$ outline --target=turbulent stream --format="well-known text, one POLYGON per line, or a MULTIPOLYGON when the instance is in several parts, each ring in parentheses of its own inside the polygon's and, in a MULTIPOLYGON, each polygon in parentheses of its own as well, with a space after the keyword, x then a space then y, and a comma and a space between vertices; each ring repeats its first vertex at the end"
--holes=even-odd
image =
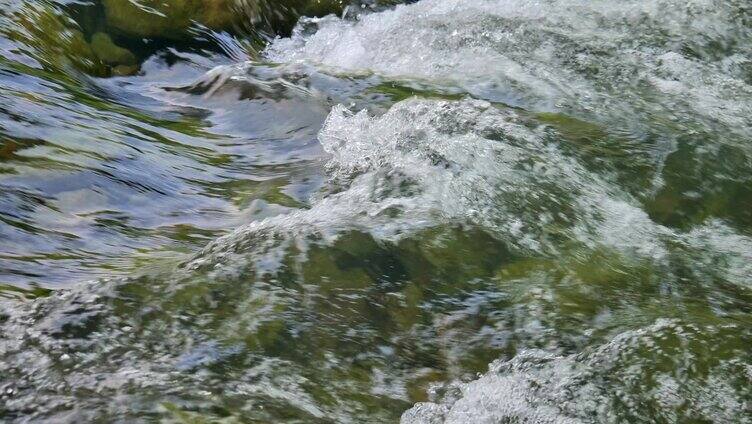
POLYGON ((747 0, 422 0, 405 4, 363 2, 332 10, 302 9, 296 25, 278 29, 247 1, 247 27, 222 30, 195 24, 186 38, 149 34, 142 43, 108 0, 96 3, 0 0, 0 422, 588 423, 752 423, 752 6, 747 0))

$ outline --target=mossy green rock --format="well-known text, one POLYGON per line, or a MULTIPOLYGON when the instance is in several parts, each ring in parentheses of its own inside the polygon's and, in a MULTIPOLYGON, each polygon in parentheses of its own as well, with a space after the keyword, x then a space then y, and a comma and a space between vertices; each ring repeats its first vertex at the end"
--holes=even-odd
POLYGON ((193 20, 214 29, 227 28, 233 21, 232 0, 103 0, 107 22, 111 26, 130 35, 150 38, 154 37, 175 38, 181 38, 193 20))
POLYGON ((131 36, 150 38, 180 39, 187 36, 187 31, 194 22, 215 30, 228 30, 237 25, 255 25, 260 24, 274 27, 276 22, 289 26, 300 15, 320 15, 341 11, 344 5, 338 0, 285 0, 274 2, 263 0, 240 1, 236 0, 102 0, 108 25, 116 30, 131 36))
POLYGON ((25 3, 22 11, 14 15, 14 20, 17 25, 2 29, 1 33, 11 40, 20 42, 34 50, 30 54, 46 68, 64 69, 70 66, 92 75, 101 76, 107 76, 107 68, 94 54, 82 31, 60 10, 49 5, 41 3, 25 3))
POLYGON ((116 45, 112 40, 109 35, 100 32, 92 35, 90 46, 95 55, 102 61, 110 65, 118 65, 131 66, 136 65, 137 61, 135 55, 126 49, 116 45))

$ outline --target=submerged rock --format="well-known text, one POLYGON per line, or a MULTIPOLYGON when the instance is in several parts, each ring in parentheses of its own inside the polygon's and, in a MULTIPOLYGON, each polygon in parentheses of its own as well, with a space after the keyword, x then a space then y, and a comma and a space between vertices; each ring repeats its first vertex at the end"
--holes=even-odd
POLYGON ((127 75, 131 75, 137 72, 139 67, 136 56, 129 50, 119 46, 114 43, 108 34, 100 32, 92 36, 90 45, 93 52, 100 60, 111 67, 112 75, 120 76, 127 75))
POLYGON ((23 3, 3 23, 2 34, 11 40, 33 49, 28 53, 43 66, 49 69, 66 69, 73 68, 89 75, 97 77, 107 77, 115 75, 132 75, 139 70, 139 60, 133 52, 116 44, 109 34, 100 31, 88 36, 92 28, 74 21, 65 10, 43 3, 23 3))
POLYGON ((65 68, 71 66, 92 75, 102 76, 106 74, 106 67, 94 54, 82 31, 59 9, 43 3, 25 3, 9 15, 7 22, 1 21, 3 27, 0 32, 5 37, 27 47, 31 56, 43 66, 47 68, 65 68))
POLYGON ((256 33, 281 34, 288 32, 301 16, 321 16, 331 13, 341 13, 347 3, 341 0, 285 0, 278 2, 259 0, 103 0, 90 4, 61 5, 43 2, 21 2, 11 11, 2 16, 0 32, 5 38, 34 49, 31 55, 44 66, 51 68, 74 68, 92 76, 103 77, 134 74, 138 71, 140 62, 162 48, 183 43, 206 45, 206 39, 197 39, 193 30, 203 27, 212 31, 226 31, 256 39, 256 33))
POLYGON ((99 32, 92 36, 90 45, 92 50, 100 60, 108 64, 115 65, 135 65, 137 60, 134 54, 128 50, 117 45, 113 42, 109 35, 99 32))

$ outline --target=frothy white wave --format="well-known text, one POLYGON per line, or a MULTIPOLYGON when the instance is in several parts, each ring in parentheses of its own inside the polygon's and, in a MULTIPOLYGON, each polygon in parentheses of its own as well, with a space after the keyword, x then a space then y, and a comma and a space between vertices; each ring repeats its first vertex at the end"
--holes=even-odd
POLYGON ((710 364, 700 365, 692 354, 692 344, 701 343, 704 331, 720 333, 719 347, 728 344, 734 346, 734 328, 702 328, 670 320, 660 320, 653 325, 620 334, 608 343, 577 355, 559 356, 542 351, 524 351, 508 361, 496 361, 490 365, 487 373, 475 381, 450 385, 447 396, 440 402, 420 403, 404 413, 401 420, 402 424, 475 423, 513 422, 543 424, 563 424, 605 422, 620 422, 626 418, 680 422, 691 419, 713 422, 734 422, 747 423, 751 420, 743 416, 744 400, 734 395, 734 384, 745 384, 744 365, 736 361, 719 359, 710 364), (651 407, 655 408, 649 417, 641 414, 638 410, 651 407), (653 354, 642 357, 636 353, 647 350, 653 354), (712 372, 698 371, 699 366, 707 366, 712 372))
MULTIPOLYGON (((250 260, 258 274, 279 272, 291 254, 305 254, 311 241, 329 244, 347 230, 367 232, 378 242, 400 240, 429 227, 467 223, 500 240, 522 256, 557 258, 582 249, 615 251, 625 257, 646 258, 661 279, 693 278, 692 287, 715 284, 715 278, 747 288, 752 280, 752 240, 719 220, 709 220, 684 233, 653 222, 637 200, 606 173, 595 172, 551 135, 552 129, 530 114, 480 100, 443 101, 413 98, 396 104, 380 115, 336 105, 328 116, 318 138, 328 157, 329 186, 304 209, 291 209, 251 223, 214 242, 192 260, 187 268, 207 267, 236 278, 208 278, 210 284, 224 281, 219 292, 244 285, 250 260), (676 276, 670 269, 678 261, 695 275, 676 276)), ((735 133, 749 134, 750 90, 744 75, 752 42, 714 60, 710 45, 747 41, 750 35, 733 22, 738 3, 705 1, 610 2, 479 0, 424 0, 419 3, 349 21, 333 17, 304 21, 292 38, 276 40, 265 54, 277 62, 309 62, 351 73, 373 72, 389 78, 419 80, 461 87, 470 94, 535 109, 566 110, 591 114, 605 121, 641 122, 643 113, 658 121, 701 119, 706 127, 719 122, 735 133), (699 57, 677 52, 690 49, 699 57)), ((739 418, 746 392, 728 382, 749 381, 749 356, 737 348, 739 329, 714 326, 699 328, 672 321, 659 321, 656 325, 616 336, 611 342, 570 356, 548 351, 525 351, 509 361, 495 361, 486 375, 473 382, 451 385, 456 395, 417 405, 403 416, 403 422, 607 422, 650 411, 673 423, 687 417, 728 422, 739 418), (664 365, 691 372, 708 364, 708 372, 685 379, 659 369, 664 365), (723 355, 702 350, 709 345, 726 345, 723 355)), ((96 286, 80 288, 2 317, 12 340, 0 346, 0 357, 13 359, 0 368, 30 377, 27 387, 45 386, 56 371, 56 361, 73 368, 66 346, 51 336, 70 314, 80 321, 69 333, 88 326, 110 330, 83 337, 88 345, 72 345, 78 357, 97 359, 72 371, 59 401, 72 402, 69 388, 126 390, 128 394, 171 386, 176 351, 178 368, 217 361, 224 353, 211 345, 193 346, 204 330, 194 321, 172 322, 172 315, 154 320, 148 316, 184 286, 205 287, 201 272, 196 283, 176 272, 166 284, 167 300, 155 296, 143 312, 149 333, 131 334, 128 317, 107 317, 122 298, 117 292, 104 301, 94 294, 108 289, 96 286), (110 363, 108 348, 127 351, 122 363, 110 363), (152 352, 145 335, 154 339, 159 350, 152 352), (27 346, 41 346, 39 353, 27 346)), ((221 382, 222 391, 241 397, 273 398, 319 419, 330 418, 308 391, 295 362, 264 360, 229 383, 221 382)), ((288 306, 287 288, 255 281, 229 319, 218 313, 211 335, 231 341, 233 334, 263 332, 263 324, 288 306)), ((519 322, 527 331, 573 341, 590 337, 559 336, 535 305, 521 305, 519 322)), ((307 100, 296 112, 308 108, 324 113, 325 96, 289 85, 284 72, 269 92, 307 100)), ((391 383, 375 367, 373 393, 405 401, 405 385, 391 383)), ((41 403, 43 395, 28 389, 12 408, 41 403)), ((465 313, 439 317, 435 321, 469 320, 465 313)), ((572 320, 564 306, 550 319, 572 320)), ((184 383, 191 388, 206 382, 200 374, 184 383)), ((213 303, 212 293, 185 294, 213 303)), ((640 301, 625 299, 627 315, 640 301)), ((327 366, 340 367, 335 357, 327 366)))
POLYGON ((340 105, 332 110, 318 136, 323 148, 331 157, 327 165, 333 189, 313 201, 311 208, 255 221, 210 244, 192 265, 228 263, 227 257, 241 251, 237 261, 253 258, 259 267, 273 269, 279 262, 279 248, 295 244, 304 253, 306 240, 313 234, 330 243, 344 230, 366 231, 379 240, 396 240, 428 227, 447 224, 470 224, 481 228, 521 252, 555 256, 578 245, 590 249, 607 248, 665 265, 672 244, 685 246, 689 255, 713 262, 716 266, 698 272, 721 272, 724 279, 746 285, 752 275, 748 265, 752 249, 752 241, 719 221, 711 221, 685 235, 653 222, 637 201, 612 182, 588 170, 576 159, 565 154, 547 138, 548 127, 528 120, 512 110, 477 100, 447 101, 412 98, 396 104, 382 116, 371 116, 365 111, 354 113, 340 105), (254 256, 243 249, 253 246, 254 256))
POLYGON ((718 2, 706 0, 681 1, 675 0, 610 2, 494 0, 424 0, 415 4, 399 6, 395 10, 362 16, 356 21, 331 17, 303 21, 291 38, 276 40, 265 52, 269 59, 280 62, 304 61, 350 73, 372 72, 392 78, 429 81, 433 84, 459 86, 475 96, 535 109, 556 110, 584 113, 614 122, 637 116, 669 122, 683 119, 694 126, 699 118, 709 124, 720 121, 742 134, 749 135, 752 91, 746 70, 750 65, 752 33, 743 26, 744 2, 718 2), (686 118, 679 110, 691 112, 695 118, 686 118))
MULTIPOLYGON (((230 270, 240 269, 237 260, 253 259, 257 269, 278 269, 283 254, 294 244, 303 253, 312 234, 322 236, 330 243, 343 230, 354 229, 369 232, 378 240, 396 240, 424 228, 447 223, 471 223, 519 250, 554 256, 565 246, 571 248, 573 243, 592 250, 604 248, 645 259, 661 268, 679 260, 701 280, 717 278, 746 287, 751 278, 752 240, 715 219, 683 234, 653 222, 632 198, 611 181, 592 172, 547 140, 547 126, 532 122, 515 111, 478 100, 448 101, 413 99, 398 103, 379 117, 363 111, 355 113, 342 106, 333 108, 318 138, 330 158, 327 165, 334 189, 313 202, 312 208, 253 223, 212 244, 193 262, 193 266, 227 264, 230 270)), ((657 414, 675 422, 685 416, 702 417, 718 422, 737 418, 741 404, 735 388, 725 381, 725 376, 734 375, 741 363, 720 361, 710 374, 682 381, 669 373, 651 374, 662 360, 673 360, 692 353, 672 351, 672 345, 656 350, 662 359, 640 361, 639 349, 652 349, 674 336, 693 344, 706 330, 662 320, 654 326, 617 336, 612 342, 584 354, 564 356, 543 352, 524 352, 508 362, 494 361, 488 374, 471 383, 452 385, 460 394, 443 402, 418 404, 403 415, 403 423, 446 423, 516 421, 534 423, 608 422, 641 410, 634 406, 644 401, 659 406, 657 414), (648 376, 655 382, 645 393, 635 392, 636 382, 648 376), (713 393, 724 393, 724 403, 714 403, 713 393), (623 409, 615 413, 612 402, 625 402, 623 409), (692 399, 688 410, 679 407, 683 399, 692 399), (609 381, 611 371, 623 380, 609 381)))
POLYGON ((367 231, 380 240, 393 240, 427 227, 445 224, 471 224, 483 228, 521 251, 556 255, 567 241, 594 248, 600 245, 626 252, 634 252, 657 259, 666 255, 659 238, 669 231, 653 223, 634 199, 560 151, 555 143, 547 139, 547 126, 528 121, 509 108, 500 108, 479 100, 447 101, 414 99, 398 103, 382 116, 371 116, 365 111, 353 113, 343 106, 334 107, 318 138, 331 157, 327 165, 336 190, 314 201, 311 208, 251 223, 207 247, 205 254, 237 251, 237 246, 268 239, 261 233, 316 234, 331 238, 344 229, 367 231))

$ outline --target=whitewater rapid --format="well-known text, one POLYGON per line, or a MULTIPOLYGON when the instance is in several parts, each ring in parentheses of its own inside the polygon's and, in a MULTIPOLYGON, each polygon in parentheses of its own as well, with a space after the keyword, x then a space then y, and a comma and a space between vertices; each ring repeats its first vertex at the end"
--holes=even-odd
POLYGON ((752 34, 749 5, 741 1, 423 0, 379 12, 301 20, 291 37, 273 39, 258 61, 215 68, 190 86, 152 95, 174 106, 206 108, 220 131, 231 132, 230 119, 244 109, 227 108, 227 99, 259 107, 243 126, 252 127, 279 118, 285 131, 294 132, 300 115, 307 132, 287 142, 317 173, 304 205, 273 206, 165 273, 81 285, 31 303, 9 305, 0 320, 6 339, 0 348, 0 380, 16 393, 5 408, 17 414, 27 404, 41 405, 36 419, 93 419, 101 409, 121 421, 132 417, 134 403, 142 414, 156 414, 149 403, 166 397, 159 412, 184 403, 208 415, 238 409, 241 417, 272 421, 293 415, 301 422, 384 422, 401 417, 403 423, 521 422, 537 423, 689 421, 750 422, 752 364, 749 292, 752 288, 752 234, 747 210, 752 173, 752 34), (430 379, 422 402, 412 387, 430 379), (480 362, 489 366, 479 376, 467 373, 480 362), (730 192, 731 202, 716 194, 720 187, 730 192))

